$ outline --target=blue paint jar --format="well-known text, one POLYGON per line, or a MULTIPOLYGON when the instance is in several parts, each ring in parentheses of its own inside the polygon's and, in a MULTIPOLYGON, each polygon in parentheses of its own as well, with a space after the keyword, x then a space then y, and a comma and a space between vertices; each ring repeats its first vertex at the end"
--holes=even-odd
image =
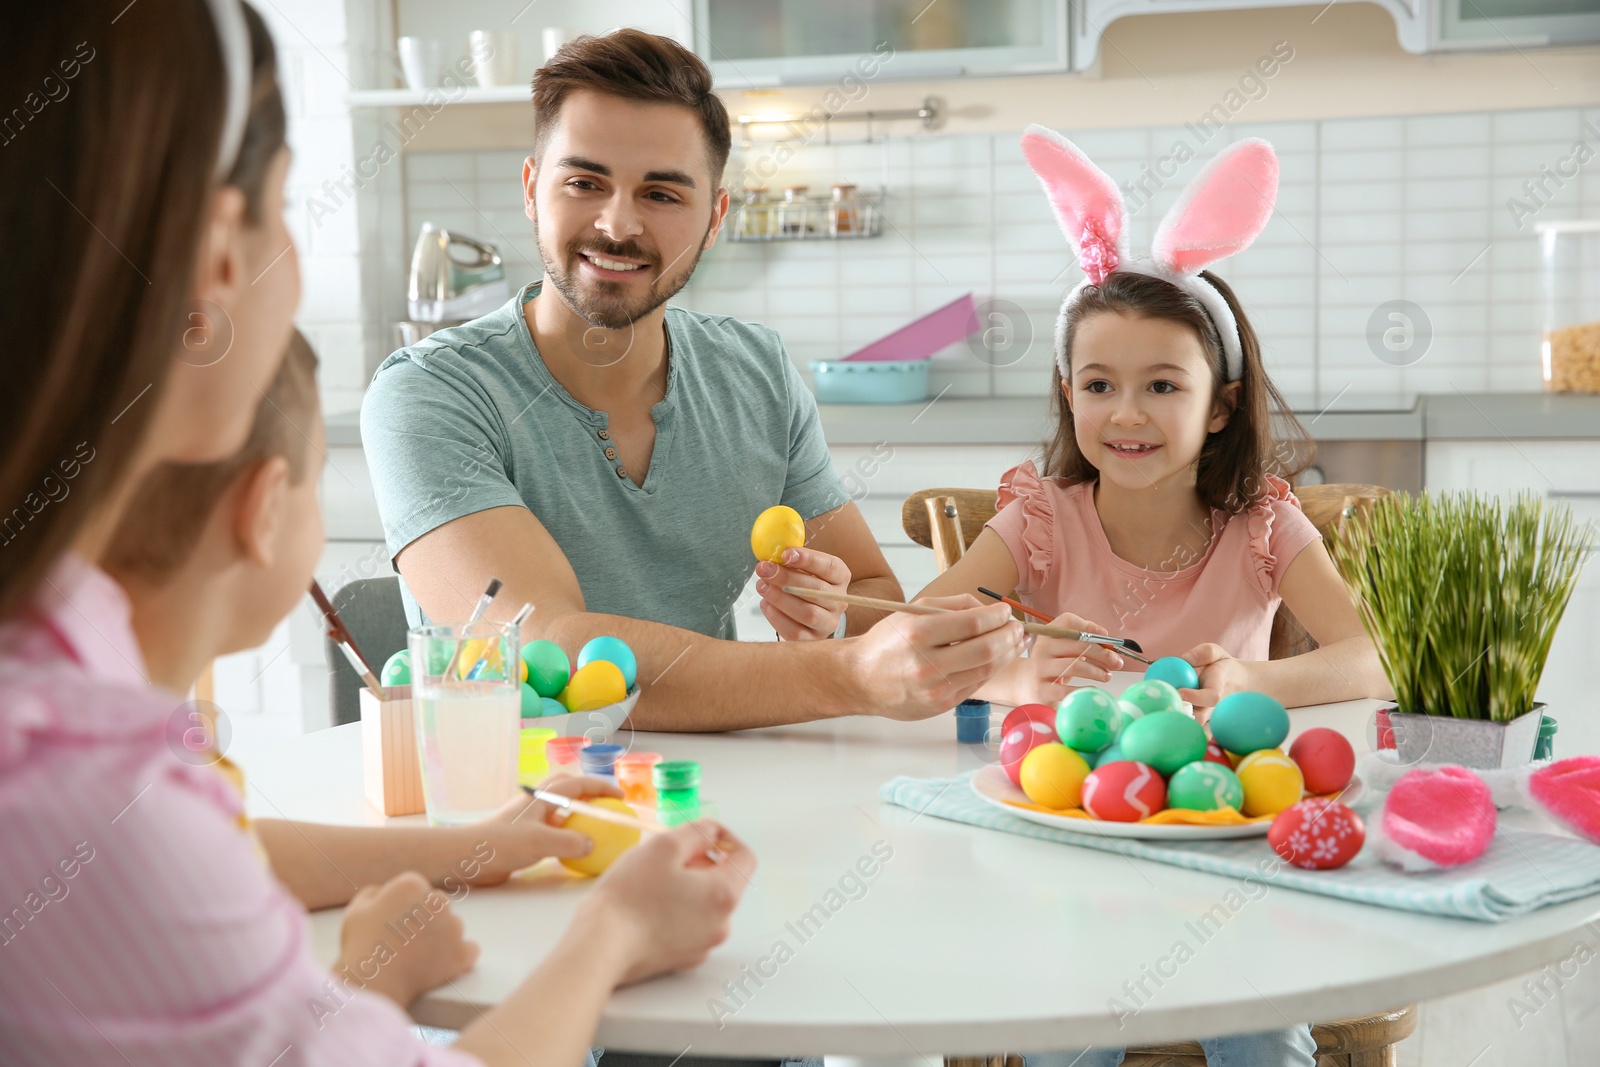
POLYGON ((990 723, 991 707, 989 701, 974 699, 963 700, 955 709, 958 742, 968 744, 982 744, 986 740, 990 723))
POLYGON ((587 745, 579 751, 579 762, 584 775, 589 776, 615 778, 615 762, 625 751, 623 745, 610 743, 587 745))

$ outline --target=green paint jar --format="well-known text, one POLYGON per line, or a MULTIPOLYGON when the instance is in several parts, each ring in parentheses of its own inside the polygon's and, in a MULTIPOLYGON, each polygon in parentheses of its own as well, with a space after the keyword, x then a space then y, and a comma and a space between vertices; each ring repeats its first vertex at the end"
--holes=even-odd
POLYGON ((699 818, 701 804, 699 794, 701 767, 697 761, 684 760, 658 762, 652 769, 651 774, 657 797, 657 818, 664 825, 673 826, 699 818))

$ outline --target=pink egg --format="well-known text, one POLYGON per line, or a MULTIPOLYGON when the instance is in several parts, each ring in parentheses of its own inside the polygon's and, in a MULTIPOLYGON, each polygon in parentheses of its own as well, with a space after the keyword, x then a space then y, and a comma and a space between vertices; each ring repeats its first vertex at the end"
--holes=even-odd
POLYGON ((1052 707, 1038 702, 1016 706, 1004 718, 1001 731, 1002 738, 1010 734, 1016 726, 1029 721, 1044 724, 1054 735, 1057 710, 1052 707))
POLYGON ((1360 816, 1346 805, 1322 797, 1311 797, 1295 804, 1276 815, 1268 834, 1268 842, 1279 855, 1295 866, 1308 869, 1331 869, 1344 866, 1358 854, 1365 842, 1365 828, 1360 816))
POLYGON ((1003 735, 999 751, 1001 765, 1014 784, 1021 785, 1020 768, 1024 757, 1035 748, 1044 744, 1059 742, 1053 725, 1025 719, 1020 723, 1006 730, 1003 735))
POLYGON ((1329 728, 1318 727, 1303 731, 1290 747, 1288 755, 1301 769, 1307 793, 1324 794, 1335 793, 1345 788, 1353 777, 1356 761, 1353 746, 1342 734, 1329 728))
POLYGON ((1149 765, 1129 760, 1122 760, 1102 765, 1091 772, 1083 784, 1081 802, 1084 810, 1096 818, 1108 821, 1136 822, 1166 807, 1166 787, 1160 775, 1149 765))

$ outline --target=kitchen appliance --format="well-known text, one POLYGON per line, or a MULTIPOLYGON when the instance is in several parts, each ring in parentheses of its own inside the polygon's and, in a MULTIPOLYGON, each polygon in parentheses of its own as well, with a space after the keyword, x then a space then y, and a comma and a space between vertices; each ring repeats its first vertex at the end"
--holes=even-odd
POLYGON ((413 251, 408 286, 408 313, 411 320, 424 323, 439 323, 473 319, 492 311, 509 299, 510 291, 502 261, 494 244, 423 222, 413 251))

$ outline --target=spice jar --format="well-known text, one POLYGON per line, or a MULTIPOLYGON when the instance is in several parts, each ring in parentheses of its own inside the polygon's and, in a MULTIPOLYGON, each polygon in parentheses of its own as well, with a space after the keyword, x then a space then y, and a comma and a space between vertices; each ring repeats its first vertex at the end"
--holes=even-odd
POLYGON ((773 220, 773 206, 768 197, 768 187, 762 185, 745 187, 744 199, 736 220, 735 234, 738 238, 748 240, 764 240, 771 236, 773 220))
POLYGON ((780 236, 789 237, 803 236, 810 231, 807 215, 807 200, 808 186, 803 185, 785 186, 783 201, 777 207, 777 229, 780 236))
POLYGON ((842 183, 831 186, 831 202, 829 212, 829 234, 835 237, 857 235, 861 229, 861 210, 856 188, 853 184, 842 183))

